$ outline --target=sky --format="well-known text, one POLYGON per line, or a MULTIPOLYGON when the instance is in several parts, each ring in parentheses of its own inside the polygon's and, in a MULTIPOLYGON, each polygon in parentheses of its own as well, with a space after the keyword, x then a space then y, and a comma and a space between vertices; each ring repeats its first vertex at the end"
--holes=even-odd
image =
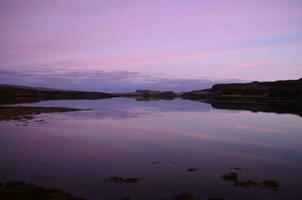
POLYGON ((299 79, 302 75, 302 0, 296 0, 218 0, 88 0, 0 0, 0 83, 37 84, 51 86, 59 86, 70 88, 62 75, 64 74, 79 85, 86 84, 85 89, 89 89, 89 85, 95 85, 103 81, 108 75, 111 81, 125 80, 120 86, 131 82, 148 81, 152 80, 158 84, 170 84, 164 81, 185 81, 194 83, 205 80, 214 81, 240 80, 251 81, 256 80, 260 81, 286 79, 299 79), (51 79, 59 74, 60 79, 51 79), (98 81, 96 74, 101 74, 98 81), (39 77, 42 73, 43 80, 39 77))

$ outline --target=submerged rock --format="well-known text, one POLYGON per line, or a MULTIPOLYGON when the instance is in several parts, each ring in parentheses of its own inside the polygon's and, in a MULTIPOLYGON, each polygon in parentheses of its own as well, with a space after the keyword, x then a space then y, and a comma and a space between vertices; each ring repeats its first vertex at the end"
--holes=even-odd
POLYGON ((237 173, 232 172, 228 172, 230 173, 223 174, 221 177, 222 180, 227 181, 231 181, 238 182, 238 177, 237 173))
POLYGON ((230 173, 223 174, 220 178, 224 181, 230 182, 232 183, 234 187, 238 187, 246 189, 254 188, 258 187, 259 188, 264 188, 273 190, 277 190, 280 186, 278 182, 273 180, 265 180, 260 183, 255 181, 250 180, 246 181, 241 181, 238 176, 238 174, 233 172, 228 172, 230 173))
POLYGON ((118 184, 126 184, 126 185, 135 183, 135 184, 139 182, 140 180, 139 178, 135 178, 131 177, 126 178, 117 176, 114 176, 109 179, 106 179, 105 182, 110 182, 118 184))
POLYGON ((237 167, 232 167, 229 169, 237 171, 241 171, 241 168, 237 167))
POLYGON ((194 172, 199 170, 199 168, 188 168, 187 171, 190 172, 194 172))
POLYGON ((269 189, 276 190, 280 187, 279 183, 277 181, 273 180, 264 180, 262 183, 263 186, 269 189))

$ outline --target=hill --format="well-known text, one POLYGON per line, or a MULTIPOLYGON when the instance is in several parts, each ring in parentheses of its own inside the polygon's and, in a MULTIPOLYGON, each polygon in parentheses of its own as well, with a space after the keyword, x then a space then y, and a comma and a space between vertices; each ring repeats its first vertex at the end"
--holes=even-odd
POLYGON ((181 97, 192 99, 223 100, 251 100, 274 101, 301 101, 302 97, 302 78, 297 80, 288 80, 269 82, 260 82, 242 83, 220 84, 213 85, 212 88, 205 90, 201 90, 183 93, 181 97))
POLYGON ((110 98, 115 96, 113 94, 98 92, 86 92, 80 91, 62 90, 58 90, 46 88, 36 88, 23 86, 7 85, 0 85, 0 104, 6 104, 32 102, 36 102, 44 100, 51 100, 74 99, 95 99, 110 98))

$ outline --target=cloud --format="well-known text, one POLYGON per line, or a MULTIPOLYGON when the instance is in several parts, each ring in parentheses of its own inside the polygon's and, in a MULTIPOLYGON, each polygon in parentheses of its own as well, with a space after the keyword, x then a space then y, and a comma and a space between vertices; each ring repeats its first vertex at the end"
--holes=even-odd
POLYGON ((234 82, 239 80, 223 80, 217 81, 206 79, 174 79, 166 78, 160 75, 147 75, 142 73, 126 71, 112 71, 90 70, 80 70, 76 71, 62 70, 48 70, 43 70, 18 71, 0 70, 0 83, 4 84, 27 85, 25 86, 45 87, 63 89, 83 90, 90 91, 119 92, 130 92, 139 89, 165 90, 182 91, 189 91, 209 88, 214 84, 218 82, 234 82))
POLYGON ((285 61, 276 59, 273 59, 269 60, 264 60, 256 61, 252 61, 249 63, 238 63, 233 65, 233 68, 241 69, 254 68, 302 68, 302 64, 285 61))
POLYGON ((291 62, 300 62, 301 41, 302 35, 301 16, 301 1, 281 1, 275 2, 272 8, 272 1, 264 1, 258 0, 247 2, 240 2, 236 0, 217 2, 208 0, 202 1, 191 0, 185 1, 139 1, 135 0, 117 1, 92 0, 88 3, 82 0, 47 0, 43 1, 31 0, 1 0, 0 5, 0 69, 14 69, 53 68, 118 70, 160 73, 182 77, 206 76, 220 78, 235 78, 246 79, 246 75, 240 69, 252 69, 248 75, 252 79, 258 79, 261 73, 261 79, 291 78, 301 70, 287 68, 269 73, 263 73, 262 69, 254 66, 253 61, 259 61, 265 58, 284 58, 291 62), (246 61, 252 65, 235 64, 246 61), (237 70, 229 70, 231 67, 237 70))
POLYGON ((240 124, 236 124, 232 125, 232 128, 240 130, 248 130, 260 132, 271 133, 280 132, 281 130, 276 127, 271 127, 261 126, 257 126, 245 124, 239 123, 240 124))
POLYGON ((252 64, 246 63, 237 63, 239 64, 235 64, 234 67, 237 68, 248 68, 254 66, 252 64))

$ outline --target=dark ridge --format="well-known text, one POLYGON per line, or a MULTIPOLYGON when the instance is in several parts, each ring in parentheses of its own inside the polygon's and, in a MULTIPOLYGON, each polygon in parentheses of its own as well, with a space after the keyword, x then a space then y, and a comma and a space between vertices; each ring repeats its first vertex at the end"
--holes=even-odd
POLYGON ((244 110, 248 110, 254 112, 270 112, 279 113, 296 114, 302 117, 302 78, 297 80, 289 80, 270 82, 262 82, 240 83, 222 84, 218 84, 214 85, 211 89, 201 90, 189 92, 182 93, 181 98, 209 103, 216 109, 244 110))
POLYGON ((213 85, 211 89, 202 90, 194 91, 183 93, 182 97, 190 98, 213 99, 217 98, 222 99, 222 98, 233 99, 247 98, 268 100, 266 99, 280 99, 287 100, 296 99, 301 100, 302 96, 302 78, 297 80, 286 80, 270 82, 257 82, 257 81, 249 83, 241 83, 219 84, 213 85))
POLYGON ((36 88, 21 86, 4 85, 0 85, 0 104, 4 104, 25 103, 30 103, 37 102, 45 100, 52 100, 75 99, 97 99, 110 98, 116 96, 108 93, 96 92, 71 91, 69 90, 59 90, 44 88, 36 88))

